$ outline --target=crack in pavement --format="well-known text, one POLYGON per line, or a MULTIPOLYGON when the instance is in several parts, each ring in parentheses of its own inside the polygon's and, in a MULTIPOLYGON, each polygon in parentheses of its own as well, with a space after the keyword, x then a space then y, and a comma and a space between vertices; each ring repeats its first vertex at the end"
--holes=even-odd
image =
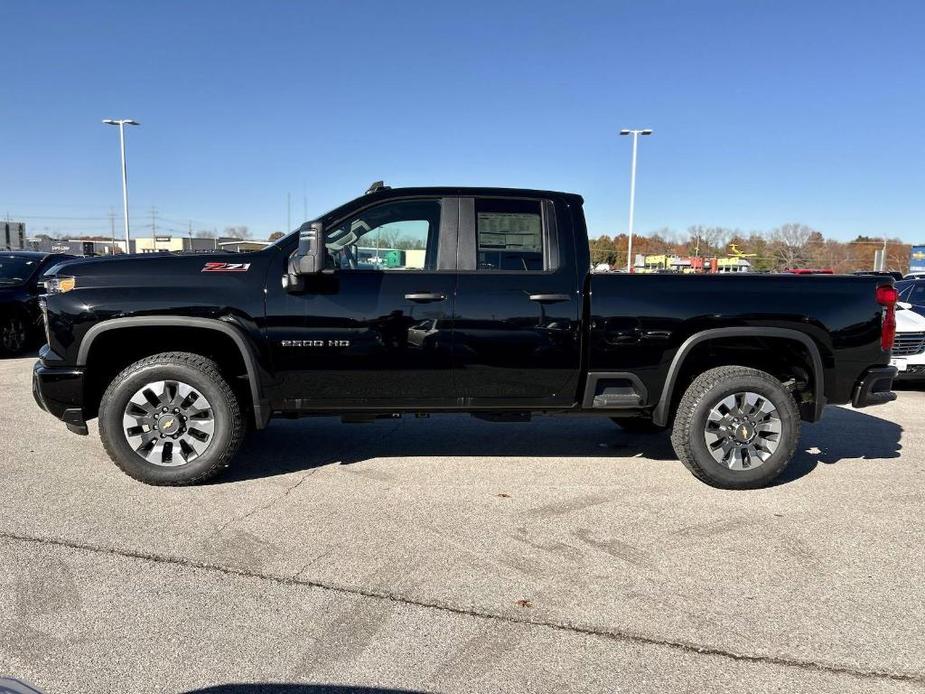
MULTIPOLYGON (((657 637, 622 629, 607 629, 588 625, 570 624, 523 616, 514 616, 472 607, 461 607, 446 603, 418 599, 378 590, 333 585, 291 576, 280 576, 155 553, 99 546, 62 539, 37 537, 0 531, 0 540, 56 547, 222 573, 226 575, 269 581, 279 584, 314 588, 349 595, 389 601, 395 603, 510 624, 538 626, 566 632, 640 644, 666 647, 692 654, 711 655, 741 662, 750 662, 824 672, 864 679, 885 680, 925 684, 925 672, 899 672, 858 668, 802 658, 741 653, 724 648, 682 640, 657 637)), ((305 479, 306 475, 290 491, 305 479)))
POLYGON ((255 507, 242 515, 233 517, 223 524, 206 538, 206 540, 211 540, 216 537, 233 524, 243 521, 262 511, 267 510, 290 495, 293 491, 301 485, 308 477, 317 472, 318 468, 313 468, 307 472, 295 483, 286 488, 283 493, 277 496, 264 505, 255 507))
POLYGON ((319 560, 329 555, 334 551, 334 547, 331 547, 312 558, 301 566, 301 568, 292 575, 291 579, 298 580, 302 573, 319 560))

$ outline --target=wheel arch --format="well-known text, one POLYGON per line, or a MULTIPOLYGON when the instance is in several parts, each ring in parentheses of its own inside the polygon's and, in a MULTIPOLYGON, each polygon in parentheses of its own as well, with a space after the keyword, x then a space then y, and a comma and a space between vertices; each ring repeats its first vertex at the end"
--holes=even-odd
POLYGON ((813 422, 820 418, 826 402, 824 387, 825 374, 822 358, 817 344, 810 336, 797 330, 785 328, 761 327, 725 327, 705 330, 692 335, 685 340, 675 354, 669 367, 659 400, 653 411, 652 419, 657 424, 663 426, 668 424, 679 378, 683 372, 686 361, 698 347, 728 338, 768 338, 798 343, 806 352, 810 363, 813 398, 813 407, 808 419, 813 422))
POLYGON ((99 338, 114 331, 151 328, 174 329, 217 332, 227 338, 234 347, 243 367, 248 384, 247 393, 250 399, 255 425, 259 429, 264 428, 270 416, 270 412, 268 404, 262 395, 259 366, 255 353, 242 331, 229 322, 211 318, 176 316, 144 316, 115 318, 103 321, 92 326, 83 337, 77 352, 77 367, 86 367, 92 358, 94 344, 99 344, 99 338))

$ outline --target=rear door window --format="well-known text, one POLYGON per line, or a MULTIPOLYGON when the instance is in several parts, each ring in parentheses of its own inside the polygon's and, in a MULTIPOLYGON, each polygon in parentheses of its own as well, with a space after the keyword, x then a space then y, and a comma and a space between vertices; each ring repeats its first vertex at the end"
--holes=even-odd
POLYGON ((543 222, 540 202, 535 200, 499 199, 476 199, 477 266, 480 271, 542 271, 547 268, 544 256, 543 222))

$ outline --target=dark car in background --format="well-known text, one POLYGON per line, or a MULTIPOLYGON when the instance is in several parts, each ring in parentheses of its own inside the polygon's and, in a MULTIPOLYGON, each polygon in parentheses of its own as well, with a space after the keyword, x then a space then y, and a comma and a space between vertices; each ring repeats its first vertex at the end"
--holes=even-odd
POLYGON ((851 273, 856 276, 870 276, 889 277, 898 282, 904 279, 903 274, 896 271, 892 271, 862 270, 851 273))
POLYGON ((0 253, 0 356, 16 355, 37 344, 42 333, 42 318, 38 297, 42 290, 40 279, 45 270, 62 261, 76 258, 66 254, 23 251, 9 251, 0 253))
POLYGON ((909 308, 919 314, 925 316, 925 279, 910 279, 900 281, 895 283, 895 287, 899 293, 899 301, 909 305, 909 308))

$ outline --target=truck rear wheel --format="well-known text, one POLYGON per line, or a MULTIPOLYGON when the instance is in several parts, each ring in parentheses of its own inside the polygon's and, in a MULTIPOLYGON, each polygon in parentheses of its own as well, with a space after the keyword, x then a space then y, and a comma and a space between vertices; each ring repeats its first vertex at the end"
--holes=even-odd
POLYGON ((671 438, 674 450, 687 468, 701 480, 715 487, 731 489, 751 489, 766 486, 782 472, 791 460, 798 442, 800 421, 798 408, 791 393, 771 374, 755 369, 738 366, 723 366, 706 371, 692 382, 680 401, 671 438))
POLYGON ((226 468, 239 447, 245 429, 238 400, 214 361, 194 353, 173 352, 154 355, 133 363, 116 376, 103 395, 99 411, 100 436, 107 452, 116 465, 135 480, 154 485, 187 485, 205 482, 226 468))

